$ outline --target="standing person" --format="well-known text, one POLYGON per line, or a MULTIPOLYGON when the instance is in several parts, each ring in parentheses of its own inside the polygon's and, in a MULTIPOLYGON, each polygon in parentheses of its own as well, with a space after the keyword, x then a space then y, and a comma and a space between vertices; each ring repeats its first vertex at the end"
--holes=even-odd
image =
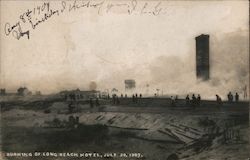
POLYGON ((135 99, 136 104, 138 100, 138 96, 136 92, 135 99))
POLYGON ((192 100, 196 100, 196 97, 194 93, 192 96, 192 100))
POLYGON ((179 100, 178 99, 178 95, 175 96, 175 101, 179 100))
POLYGON ((229 92, 228 95, 228 100, 229 102, 233 102, 233 96, 231 92, 229 92))
POLYGON ((175 106, 176 106, 178 99, 178 95, 176 95, 174 99, 175 106))
POLYGON ((222 105, 222 100, 220 96, 216 94, 216 101, 219 106, 222 105))
POLYGON ((239 95, 236 91, 235 97, 235 101, 238 102, 239 100, 239 95))
POLYGON ((194 93, 192 96, 192 102, 191 102, 193 107, 197 106, 196 105, 196 97, 194 93))
POLYGON ((135 97, 133 93, 132 97, 132 101, 135 102, 135 97))
POLYGON ((171 96, 171 106, 174 107, 175 107, 175 100, 173 96, 171 96))
POLYGON ((198 94, 197 99, 197 105, 200 106, 201 99, 200 94, 198 94))
POLYGON ((186 97, 186 106, 189 106, 190 103, 190 99, 188 94, 186 97))
POLYGON ((142 94, 140 92, 139 97, 139 101, 141 104, 142 99, 141 101, 142 97, 142 94))
POLYGON ((230 93, 232 92, 229 92, 227 96, 228 98, 228 102, 230 102, 230 93))

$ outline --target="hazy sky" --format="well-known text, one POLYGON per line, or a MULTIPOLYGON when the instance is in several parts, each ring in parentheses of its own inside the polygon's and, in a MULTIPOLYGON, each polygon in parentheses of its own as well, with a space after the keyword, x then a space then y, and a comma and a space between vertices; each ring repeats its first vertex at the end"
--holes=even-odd
MULTIPOLYGON (((142 89, 148 83, 153 88, 161 88, 172 93, 177 86, 181 88, 186 85, 183 91, 200 89, 196 87, 195 66, 195 37, 202 33, 210 35, 210 47, 213 63, 220 67, 214 69, 214 74, 224 67, 217 64, 215 57, 220 57, 218 49, 227 47, 219 44, 232 35, 240 38, 241 44, 232 49, 236 51, 240 50, 242 57, 235 66, 240 65, 246 67, 248 63, 248 1, 170 1, 110 1, 106 0, 98 13, 98 9, 82 8, 70 12, 66 10, 58 15, 53 16, 33 29, 27 20, 24 24, 19 18, 21 14, 43 4, 42 2, 18 1, 1 1, 1 86, 13 91, 20 86, 26 86, 32 90, 40 90, 44 93, 51 93, 63 89, 87 89, 90 82, 95 81, 99 89, 109 89, 114 87, 120 90, 124 90, 124 79, 135 79, 138 87, 142 89), (18 40, 14 38, 11 34, 7 36, 4 31, 6 30, 6 23, 13 25, 20 21, 23 31, 30 30, 30 39, 25 35, 18 40), (147 3, 145 11, 152 11, 156 5, 163 10, 157 16, 149 13, 141 14, 142 8, 147 3), (126 8, 112 7, 107 14, 108 4, 127 4, 126 8), (131 7, 132 3, 137 3, 135 11, 131 14, 127 14, 127 8, 131 7)), ((52 1, 49 5, 52 10, 62 9, 62 1, 52 1)), ((66 9, 73 4, 72 0, 65 2, 66 9)), ((37 11, 32 18, 33 22, 37 16, 42 17, 45 12, 38 15, 37 11)), ((229 61, 222 64, 229 65, 229 61)), ((248 74, 243 76, 248 79, 248 74)), ((102 1, 94 1, 98 4, 102 1)))

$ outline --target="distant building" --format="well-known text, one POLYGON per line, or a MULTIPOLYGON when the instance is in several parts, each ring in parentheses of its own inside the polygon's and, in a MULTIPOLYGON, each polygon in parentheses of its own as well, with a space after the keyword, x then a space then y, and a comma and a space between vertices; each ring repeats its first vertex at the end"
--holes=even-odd
POLYGON ((134 89, 136 88, 136 84, 135 80, 131 79, 123 81, 125 82, 125 90, 129 90, 134 89))
POLYGON ((2 89, 1 87, 0 91, 0 95, 6 95, 6 89, 2 89))
POLYGON ((29 88, 24 87, 20 87, 19 89, 18 87, 17 94, 21 96, 25 96, 32 95, 32 92, 27 89, 29 88))
POLYGON ((209 73, 209 35, 205 35, 203 34, 195 38, 196 40, 196 74, 197 78, 204 80, 208 80, 210 76, 209 73))

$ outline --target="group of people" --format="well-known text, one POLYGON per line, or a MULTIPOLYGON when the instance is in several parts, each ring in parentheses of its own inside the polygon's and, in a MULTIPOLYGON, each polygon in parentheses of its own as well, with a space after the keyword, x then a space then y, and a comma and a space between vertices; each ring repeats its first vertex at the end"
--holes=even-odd
POLYGON ((196 98, 195 94, 194 93, 190 99, 188 94, 186 97, 186 106, 190 106, 190 105, 194 107, 199 106, 200 106, 201 98, 200 94, 198 94, 196 98))
MULTIPOLYGON (((190 106, 195 107, 200 106, 201 102, 201 97, 199 93, 197 96, 197 98, 195 94, 194 93, 190 99, 189 95, 187 95, 185 99, 186 105, 186 106, 190 106)), ((178 100, 178 96, 176 94, 175 98, 174 96, 171 96, 171 106, 176 106, 177 100, 178 100)), ((216 95, 216 101, 218 105, 222 105, 222 99, 217 93, 216 95)), ((232 93, 230 91, 228 94, 228 100, 229 102, 233 102, 233 97, 234 97, 232 93)), ((238 102, 239 100, 239 95, 236 91, 235 98, 235 102, 238 102)))
MULTIPOLYGON (((201 98, 200 94, 198 94, 196 98, 195 94, 194 93, 190 99, 189 95, 187 95, 185 99, 186 105, 187 106, 194 106, 192 107, 200 106, 201 98)), ((170 97, 171 99, 171 106, 174 107, 175 107, 178 99, 178 95, 174 96, 176 97, 172 96, 170 97)))
MULTIPOLYGON (((137 103, 138 101, 138 97, 137 93, 135 94, 133 94, 132 97, 132 102, 137 103)), ((142 98, 142 94, 140 94, 139 96, 140 100, 142 98)))
MULTIPOLYGON (((190 106, 195 107, 200 106, 201 102, 201 98, 200 94, 197 94, 197 96, 194 94, 193 93, 191 98, 189 95, 190 94, 188 94, 185 99, 185 102, 186 106, 190 106)), ((234 96, 231 91, 227 94, 228 102, 234 102, 232 101, 238 102, 239 100, 239 94, 236 92, 234 96)), ((100 105, 98 97, 97 96, 94 102, 93 98, 90 98, 89 103, 91 108, 95 107, 94 106, 94 105, 98 107, 100 105)), ((134 103, 138 103, 139 99, 143 98, 142 97, 142 94, 139 94, 139 95, 136 93, 132 95, 132 102, 134 103)), ((118 105, 120 104, 120 100, 118 95, 114 94, 112 96, 112 102, 114 105, 118 105)), ((171 96, 171 106, 175 107, 178 100, 178 95, 174 96, 171 96)), ((217 93, 216 95, 216 101, 218 105, 222 105, 222 99, 217 93)), ((121 98, 127 98, 127 94, 126 93, 124 97, 122 93, 120 97, 121 98)), ((74 99, 74 97, 71 98, 74 99)), ((69 107, 70 109, 72 108, 70 107, 69 107)), ((108 97, 109 99, 109 94, 108 97)))
MULTIPOLYGON (((112 96, 112 104, 117 105, 121 104, 120 103, 120 98, 127 98, 127 94, 123 95, 122 93, 120 97, 118 95, 114 94, 112 96)), ((91 108, 93 108, 95 106, 99 107, 98 106, 100 105, 99 100, 98 96, 97 98, 96 96, 95 100, 92 98, 89 99, 89 103, 91 108)), ((142 94, 138 94, 140 95, 138 96, 137 92, 136 94, 133 94, 132 97, 132 102, 137 103, 139 98, 142 98, 142 94)), ((109 93, 106 98, 109 99, 110 99, 109 93)))
MULTIPOLYGON (((139 98, 142 98, 142 94, 139 94, 139 95, 136 93, 132 95, 132 102, 137 103, 139 98)), ((113 104, 120 104, 120 102, 119 97, 115 94, 112 95, 112 100, 113 104)), ((127 94, 123 95, 122 93, 120 97, 121 98, 127 98, 127 94)))
MULTIPOLYGON (((233 95, 231 91, 227 94, 228 102, 232 103, 235 99, 235 102, 238 102, 239 100, 239 95, 236 91, 235 96, 233 95)), ((216 101, 218 105, 222 105, 222 100, 220 96, 216 94, 216 101)))
MULTIPOLYGON (((227 96, 228 98, 228 102, 233 102, 234 98, 233 94, 230 92, 229 92, 227 96)), ((235 102, 238 102, 239 100, 239 95, 236 91, 235 96, 235 102)))

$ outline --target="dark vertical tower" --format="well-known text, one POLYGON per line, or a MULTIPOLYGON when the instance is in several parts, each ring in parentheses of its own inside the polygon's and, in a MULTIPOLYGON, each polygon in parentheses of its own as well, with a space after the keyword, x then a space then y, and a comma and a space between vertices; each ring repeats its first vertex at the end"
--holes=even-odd
POLYGON ((208 80, 209 78, 209 35, 205 35, 203 34, 195 38, 196 40, 196 72, 197 78, 204 80, 208 80))

